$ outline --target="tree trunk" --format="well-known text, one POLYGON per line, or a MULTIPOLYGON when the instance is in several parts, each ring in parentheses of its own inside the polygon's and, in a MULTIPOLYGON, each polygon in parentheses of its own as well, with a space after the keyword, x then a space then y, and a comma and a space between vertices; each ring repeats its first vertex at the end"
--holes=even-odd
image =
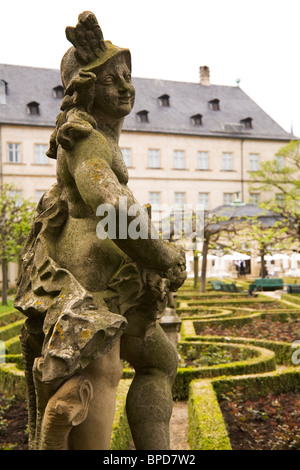
POLYGON ((265 278, 267 274, 267 272, 265 264, 265 250, 263 247, 260 251, 261 259, 261 278, 265 278))
POLYGON ((199 261, 198 254, 196 250, 194 250, 194 288, 197 288, 198 284, 199 270, 199 261))
POLYGON ((203 293, 205 292, 206 278, 207 263, 208 247, 209 240, 205 238, 204 237, 202 252, 202 264, 201 269, 200 288, 200 292, 203 293))
POLYGON ((7 305, 7 294, 8 276, 8 269, 6 260, 2 260, 2 305, 7 305))

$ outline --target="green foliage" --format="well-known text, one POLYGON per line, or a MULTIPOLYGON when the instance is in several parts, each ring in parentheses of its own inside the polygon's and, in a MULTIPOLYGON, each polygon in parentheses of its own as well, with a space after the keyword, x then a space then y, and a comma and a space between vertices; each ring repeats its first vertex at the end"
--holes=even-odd
POLYGON ((189 410, 189 419, 188 438, 191 449, 196 450, 231 450, 231 446, 227 430, 223 420, 221 411, 219 407, 217 397, 210 381, 203 380, 201 381, 195 381, 191 382, 189 390, 189 400, 188 404, 189 410))
POLYGON ((14 186, 5 184, 2 188, 0 195, 0 260, 5 262, 16 261, 20 255, 22 248, 31 226, 33 218, 33 213, 35 205, 31 202, 18 196, 12 196, 11 194, 14 190, 14 186))
MULTIPOLYGON (((239 396, 246 400, 257 398, 267 397, 271 394, 276 396, 283 393, 296 392, 300 392, 300 370, 291 368, 280 372, 275 371, 267 374, 261 374, 239 377, 221 377, 210 380, 195 380, 190 383, 189 396, 189 443, 192 450, 231 450, 231 445, 226 427, 218 401, 226 399, 231 404, 235 398, 238 391, 239 396)), ((286 428, 282 427, 283 432, 286 428)))
MULTIPOLYGON (((211 348, 205 344, 205 339, 201 342, 197 342, 195 337, 191 348, 196 349, 199 357, 202 353, 202 350, 215 350, 214 357, 210 354, 209 361, 213 360, 215 365, 197 365, 194 367, 179 367, 173 388, 173 397, 177 400, 184 400, 188 398, 188 388, 191 381, 197 378, 202 378, 215 377, 223 375, 240 375, 270 371, 275 369, 276 365, 274 352, 260 347, 249 345, 242 346, 237 344, 234 345, 218 343, 218 338, 215 338, 214 344, 211 348), (233 360, 234 356, 230 352, 231 347, 233 352, 237 347, 243 350, 235 362, 224 362, 223 359, 227 357, 228 361, 230 355, 233 360), (242 355, 246 355, 247 359, 241 359, 242 355)), ((186 344, 181 343, 182 348, 190 348, 190 342, 186 344)))
POLYGON ((127 379, 120 381, 117 391, 116 410, 112 428, 111 443, 110 450, 121 450, 128 449, 130 443, 131 437, 131 433, 127 419, 126 410, 125 412, 126 404, 126 400, 127 394, 132 380, 127 379))
POLYGON ((13 402, 14 402, 15 398, 14 396, 7 396, 0 398, 0 433, 7 425, 7 421, 4 417, 5 413, 9 408, 13 402))
POLYGON ((261 206, 270 210, 279 215, 281 219, 280 224, 281 228, 284 229, 287 236, 292 237, 294 242, 300 242, 300 184, 299 180, 300 160, 300 141, 292 141, 281 149, 280 149, 273 160, 261 164, 259 170, 251 173, 250 182, 251 180, 251 189, 262 191, 266 194, 269 194, 269 199, 264 202, 261 206))
MULTIPOLYGON (((173 391, 173 399, 189 399, 189 440, 191 449, 231 449, 224 421, 217 402, 222 395, 241 386, 246 397, 273 392, 283 393, 288 390, 293 391, 300 390, 300 374, 299 367, 289 368, 279 372, 275 370, 277 364, 291 364, 292 345, 288 342, 280 341, 279 333, 283 334, 285 326, 293 326, 293 320, 299 318, 299 310, 283 302, 275 302, 260 295, 255 299, 242 298, 225 293, 223 300, 219 293, 219 309, 210 304, 211 298, 207 299, 209 305, 203 305, 205 295, 190 300, 193 302, 199 301, 202 310, 210 312, 209 322, 220 326, 220 321, 229 326, 230 336, 205 335, 196 336, 194 325, 200 322, 200 318, 182 319, 180 351, 185 367, 179 367, 173 391), (257 319, 268 322, 269 329, 275 336, 277 340, 258 339, 262 326, 255 330, 254 338, 232 337, 239 327, 236 321, 241 322, 241 326, 249 328, 257 319), (205 386, 189 388, 191 383, 196 379, 195 383, 208 384, 205 386), (219 311, 223 312, 224 318, 217 317, 219 311), (276 310, 266 308, 276 305, 276 310), (225 318, 234 322, 230 326, 230 321, 224 322, 225 318), (259 303, 263 308, 259 312, 259 303)), ((8 312, 0 314, 0 319, 4 318, 6 323, 10 313, 13 323, 0 326, 0 339, 4 340, 6 349, 6 363, 0 365, 0 390, 22 398, 26 397, 26 390, 18 337, 23 320, 17 320, 13 311, 7 307, 8 312)), ((126 368, 123 375, 131 380, 122 380, 119 385, 117 395, 117 405, 111 444, 111 449, 128 449, 131 436, 127 420, 125 408, 126 397, 134 371, 126 368)), ((289 296, 288 301, 294 298, 298 300, 298 296, 289 296)), ((188 299, 184 299, 185 304, 190 303, 188 299)))
POLYGON ((0 262, 2 265, 2 302, 5 306, 7 303, 7 264, 10 262, 16 261, 20 258, 23 247, 32 223, 35 205, 31 202, 16 195, 12 197, 12 195, 15 190, 13 186, 5 184, 1 189, 0 194, 0 262))

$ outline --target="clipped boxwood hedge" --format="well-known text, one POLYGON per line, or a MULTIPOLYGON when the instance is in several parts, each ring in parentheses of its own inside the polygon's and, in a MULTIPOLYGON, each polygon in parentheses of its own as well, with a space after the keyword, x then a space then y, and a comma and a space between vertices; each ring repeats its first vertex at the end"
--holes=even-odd
POLYGON ((21 328, 23 325, 25 320, 19 320, 1 327, 0 330, 0 340, 5 341, 11 338, 20 334, 21 328))
POLYGON ((281 295, 281 300, 287 300, 285 301, 289 302, 296 304, 300 304, 300 295, 298 294, 286 294, 286 293, 281 295))
POLYGON ((5 344, 6 354, 21 354, 21 346, 20 339, 19 335, 17 336, 15 336, 5 341, 5 344))
POLYGON ((266 395, 270 392, 274 394, 286 393, 292 391, 300 391, 300 368, 290 368, 280 372, 276 371, 270 373, 259 375, 258 374, 239 377, 222 377, 210 380, 202 380, 192 381, 190 385, 189 398, 189 420, 188 437, 191 450, 232 450, 229 437, 225 423, 218 402, 224 393, 236 390, 239 386, 239 392, 243 391, 245 399, 266 395))
MULTIPOLYGON (((213 341, 222 348, 235 347, 247 348, 253 353, 250 359, 223 364, 194 368, 179 368, 174 387, 174 399, 187 399, 190 392, 189 400, 194 404, 189 404, 190 416, 198 415, 197 387, 191 388, 194 383, 198 382, 209 384, 213 383, 211 390, 207 384, 203 391, 203 407, 206 401, 207 408, 206 413, 210 419, 211 429, 218 423, 218 415, 217 398, 221 389, 218 385, 220 381, 228 387, 234 386, 236 375, 239 380, 253 378, 260 377, 260 373, 264 372, 264 377, 274 377, 278 374, 273 372, 276 366, 276 362, 282 364, 289 364, 292 349, 289 343, 243 338, 227 338, 216 336, 196 336, 194 322, 200 320, 194 319, 183 319, 181 329, 181 344, 185 343, 191 346, 195 342, 197 349, 201 350, 201 344, 213 341), (232 344, 228 345, 228 339, 232 344)), ((21 398, 26 398, 24 372, 22 368, 22 357, 20 353, 19 333, 24 320, 16 320, 15 312, 11 313, 14 322, 0 327, 0 340, 5 342, 6 355, 4 364, 0 362, 0 391, 4 391, 21 398)), ((126 415, 125 406, 127 392, 134 374, 134 370, 124 369, 124 373, 117 392, 117 406, 112 435, 111 449, 118 450, 129 449, 131 435, 126 415)), ((219 423, 215 434, 210 433, 201 444, 202 448, 209 449, 230 448, 224 424, 219 423)), ((273 316, 284 320, 291 315, 299 315, 299 311, 289 309, 288 311, 277 310, 260 312, 254 312, 255 317, 273 316)), ((289 383, 292 391, 295 386, 295 378, 292 372, 298 368, 292 367, 290 376, 286 375, 284 380, 285 386, 289 383)), ((231 318, 225 314, 226 319, 236 321, 252 320, 253 312, 250 316, 248 310, 244 316, 231 318)), ((0 318, 5 322, 9 321, 9 317, 0 313, 0 318)), ((220 317, 210 321, 226 321, 220 317)), ((277 381, 273 378, 268 380, 272 383, 277 381)), ((196 440, 197 431, 192 432, 196 440)), ((191 425, 199 428, 197 422, 191 425)), ((257 386, 253 384, 253 394, 257 386)), ((190 446, 200 445, 196 443, 190 446)), ((205 432, 201 430, 201 435, 205 432)))
POLYGON ((131 433, 128 422, 126 412, 126 400, 127 394, 132 380, 126 379, 122 379, 119 384, 117 391, 116 410, 112 429, 110 450, 124 450, 128 449, 130 444, 131 438, 131 433))
POLYGON ((242 344, 252 345, 268 349, 274 351, 275 355, 276 363, 280 365, 292 366, 292 355, 294 351, 292 344, 286 342, 280 341, 276 341, 261 339, 250 338, 236 337, 227 337, 208 335, 203 336, 191 336, 186 339, 186 341, 209 341, 237 343, 242 344))
MULTIPOLYGON (((234 346, 220 342, 215 344, 224 348, 240 346, 240 347, 245 348, 245 347, 252 353, 249 359, 242 361, 230 362, 222 364, 207 366, 184 368, 178 368, 173 389, 173 398, 179 400, 186 400, 188 397, 188 393, 189 383, 196 378, 202 378, 215 377, 223 375, 239 375, 265 372, 275 370, 276 366, 275 356, 274 352, 266 349, 251 345, 239 345, 236 342, 234 346)), ((192 344, 200 346, 196 341, 195 343, 188 342, 189 345, 192 344)))
POLYGON ((15 309, 11 310, 6 312, 0 313, 0 327, 2 327, 18 320, 24 319, 24 315, 22 313, 15 309))
POLYGON ((222 394, 236 390, 237 386, 239 387, 239 391, 242 392, 245 399, 254 398, 261 396, 266 396, 269 392, 278 395, 282 393, 295 392, 300 392, 300 367, 291 367, 283 370, 277 370, 270 373, 262 374, 263 375, 256 374, 239 377, 220 377, 217 379, 212 380, 213 387, 219 399, 222 398, 222 394))
MULTIPOLYGON (((27 398, 26 389, 25 376, 23 370, 19 369, 18 365, 18 361, 16 359, 16 363, 11 363, 7 362, 3 364, 0 364, 0 392, 5 393, 16 396, 18 398, 25 399, 27 398)), ((14 356, 9 359, 15 360, 14 356)), ((8 361, 9 357, 5 359, 7 359, 8 361)))
POLYGON ((195 381, 191 382, 189 389, 188 414, 188 440, 191 450, 232 450, 229 437, 218 402, 217 397, 210 380, 195 381))

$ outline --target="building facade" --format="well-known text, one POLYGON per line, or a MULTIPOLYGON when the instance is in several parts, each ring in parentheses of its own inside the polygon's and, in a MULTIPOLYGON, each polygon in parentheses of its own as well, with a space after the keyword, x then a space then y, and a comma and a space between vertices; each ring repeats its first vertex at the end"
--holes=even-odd
MULTIPOLYGON (((129 185, 138 201, 143 204, 150 203, 154 210, 162 205, 190 204, 194 206, 201 204, 209 210, 234 200, 236 192, 245 203, 251 201, 255 203, 262 201, 263 195, 249 190, 249 171, 257 171, 261 162, 273 159, 276 153, 294 137, 284 130, 237 86, 211 85, 209 67, 200 67, 200 79, 198 83, 192 83, 140 78, 133 78, 136 94, 135 105, 130 115, 125 118, 120 144, 124 159, 129 169, 129 185)), ((2 64, 0 68, 0 175, 2 183, 12 183, 19 195, 37 202, 41 196, 55 181, 56 163, 45 155, 64 91, 61 83, 59 70, 8 65, 2 64)))
MULTIPOLYGON (((136 97, 134 108, 129 116, 125 118, 120 144, 125 161, 129 169, 129 184, 139 202, 157 204, 203 204, 208 210, 225 203, 230 203, 238 192, 243 202, 259 202, 264 196, 249 190, 249 173, 258 169, 261 162, 272 159, 279 150, 294 137, 277 124, 237 86, 231 87, 210 84, 208 67, 200 67, 200 83, 189 83, 161 80, 134 78, 136 97)), ((34 68, 0 64, 0 169, 2 182, 12 183, 23 196, 37 201, 42 193, 55 181, 55 162, 45 156, 63 95, 63 91, 58 70, 34 68)))

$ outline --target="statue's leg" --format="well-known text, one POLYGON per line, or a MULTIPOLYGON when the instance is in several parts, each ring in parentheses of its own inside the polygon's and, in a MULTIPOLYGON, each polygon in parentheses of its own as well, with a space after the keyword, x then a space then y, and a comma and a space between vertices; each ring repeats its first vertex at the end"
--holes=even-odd
POLYGON ((111 433, 115 410, 116 400, 116 393, 117 387, 122 375, 122 365, 120 359, 120 341, 110 351, 99 359, 95 360, 80 373, 92 384, 93 390, 93 397, 90 402, 87 416, 84 422, 73 428, 70 433, 69 440, 69 448, 72 450, 109 450, 110 446, 111 433))
POLYGON ((72 428, 85 420, 89 408, 89 404, 92 394, 92 387, 90 382, 83 377, 78 375, 73 377, 65 382, 48 401, 44 414, 41 428, 39 450, 69 450, 69 435, 72 428))
POLYGON ((172 412, 173 403, 172 394, 172 386, 176 375, 178 359, 178 354, 159 324, 155 324, 147 329, 144 335, 136 336, 125 333, 121 340, 121 357, 127 360, 135 369, 136 373, 127 397, 127 415, 134 442, 137 450, 169 450, 169 423, 172 412))
POLYGON ((84 377, 80 375, 75 375, 67 380, 58 379, 51 382, 42 382, 42 373, 44 366, 44 358, 41 356, 35 359, 33 367, 33 378, 35 387, 36 401, 36 422, 35 429, 32 429, 30 444, 31 450, 68 450, 69 446, 68 441, 71 429, 85 420, 89 407, 89 403, 93 392, 91 383, 84 377))

